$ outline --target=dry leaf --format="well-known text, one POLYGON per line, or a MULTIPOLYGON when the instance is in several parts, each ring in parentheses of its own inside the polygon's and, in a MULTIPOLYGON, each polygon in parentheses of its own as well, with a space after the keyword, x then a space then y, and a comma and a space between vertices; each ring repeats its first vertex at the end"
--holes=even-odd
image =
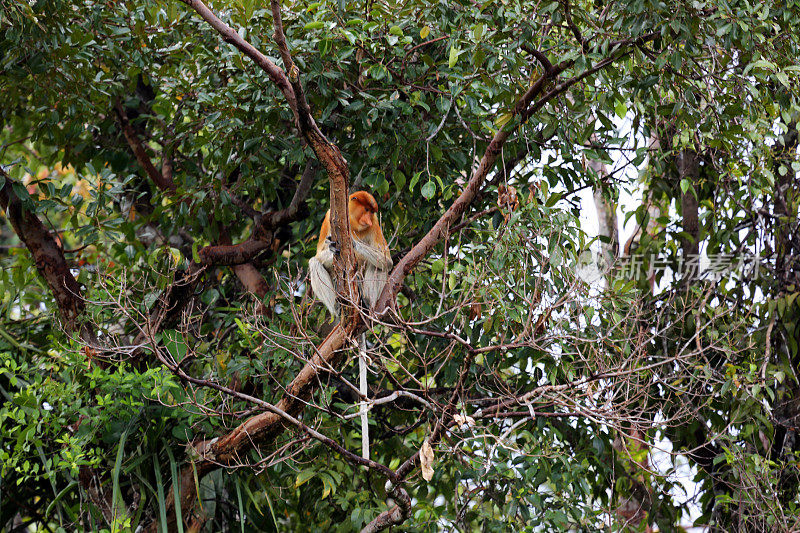
POLYGON ((422 471, 422 475, 425 480, 429 482, 432 478, 434 473, 432 466, 434 459, 434 452, 427 438, 426 438, 420 450, 420 460, 422 471))
POLYGON ((518 198, 516 189, 512 186, 500 185, 498 187, 498 206, 501 210, 505 221, 507 223, 510 217, 510 212, 514 211, 519 207, 520 203, 518 198))
POLYGON ((455 422, 460 426, 465 425, 471 427, 475 425, 475 421, 473 417, 468 416, 460 414, 455 414, 453 417, 455 422))

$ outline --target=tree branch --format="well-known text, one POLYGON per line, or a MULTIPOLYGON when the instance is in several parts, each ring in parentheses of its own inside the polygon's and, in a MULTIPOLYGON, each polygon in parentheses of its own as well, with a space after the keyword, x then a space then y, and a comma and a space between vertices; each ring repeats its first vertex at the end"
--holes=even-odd
MULTIPOLYGON (((0 179, 3 183, 0 187, 0 205, 4 210, 15 232, 33 256, 38 271, 45 280, 55 299, 66 329, 70 331, 79 331, 78 319, 85 309, 85 303, 81 296, 81 288, 70 271, 62 250, 54 237, 34 213, 26 208, 14 189, 16 183, 16 191, 26 191, 23 185, 15 182, 0 166, 0 179)), ((88 330, 81 333, 89 334, 88 330)))
POLYGON ((288 222, 295 221, 312 187, 316 176, 317 166, 313 161, 309 161, 306 166, 294 194, 289 206, 282 210, 264 214, 260 223, 264 229, 274 229, 288 222))
POLYGON ((297 101, 294 91, 285 74, 280 68, 248 42, 239 36, 237 32, 221 20, 202 2, 198 0, 180 0, 193 9, 215 30, 221 35, 224 41, 234 46, 251 59, 261 68, 265 71, 272 81, 284 95, 297 120, 297 101))
POLYGON ((572 19, 571 12, 569 4, 569 0, 563 0, 565 19, 567 25, 580 45, 584 52, 589 52, 589 40, 583 37, 579 29, 572 19))
MULTIPOLYGON (((375 306, 375 310, 380 313, 385 311, 398 293, 405 278, 414 268, 448 232, 448 228, 460 218, 475 197, 489 172, 494 165, 506 141, 522 122, 518 121, 513 126, 500 129, 489 144, 478 166, 459 197, 410 252, 403 257, 391 273, 383 292, 375 306)), ((526 109, 535 96, 541 93, 549 80, 567 68, 567 64, 560 64, 548 72, 543 73, 525 94, 517 101, 513 113, 519 115, 526 109)))
MULTIPOLYGON (((286 428, 287 420, 280 412, 296 417, 303 409, 307 400, 316 387, 318 371, 337 366, 344 357, 344 351, 340 349, 348 338, 353 337, 354 322, 347 327, 340 324, 335 327, 319 347, 317 352, 298 374, 286 389, 286 393, 274 409, 250 418, 225 436, 200 443, 194 447, 201 459, 183 468, 181 474, 181 509, 186 516, 190 515, 196 501, 196 488, 194 482, 194 468, 199 478, 218 467, 236 464, 248 450, 277 436, 286 428)), ((174 512, 174 498, 171 492, 166 501, 169 524, 174 524, 176 519, 174 512)), ((158 525, 155 521, 146 529, 151 532, 158 532, 158 525)), ((196 379, 184 374, 187 380, 196 379)), ((235 394, 242 394, 235 391, 230 391, 235 394)))
POLYGON ((160 190, 167 192, 174 193, 177 187, 172 180, 172 167, 170 159, 165 159, 165 163, 162 167, 164 171, 163 173, 157 170, 143 145, 127 117, 125 110, 118 99, 115 103, 115 111, 123 131, 126 141, 133 152, 139 164, 160 190))
POLYGON ((284 209, 263 214, 257 215, 251 238, 236 245, 227 244, 206 246, 198 251, 204 265, 240 265, 252 261, 256 255, 270 246, 273 239, 272 231, 283 225, 297 220, 302 214, 306 199, 312 187, 316 174, 317 166, 311 160, 306 166, 289 206, 284 209))
MULTIPOLYGON (((349 170, 345 160, 338 148, 327 140, 318 127, 302 92, 298 70, 291 60, 285 41, 278 3, 273 1, 275 37, 286 66, 290 69, 288 76, 265 56, 217 17, 200 0, 181 0, 200 14, 226 41, 235 46, 264 70, 283 93, 293 112, 298 128, 326 170, 330 185, 331 231, 341 251, 334 264, 335 276, 340 282, 338 289, 343 296, 342 320, 323 342, 310 362, 302 369, 289 386, 286 394, 276 407, 293 416, 300 412, 316 386, 318 370, 338 365, 345 354, 339 349, 361 324, 359 310, 349 302, 355 302, 358 294, 355 278, 355 256, 349 234, 348 203, 349 170)), ((198 475, 202 475, 222 465, 234 463, 249 449, 272 438, 285 428, 285 419, 272 411, 251 418, 223 437, 208 443, 206 458, 197 469, 198 475)), ((183 467, 182 474, 183 484, 180 498, 188 514, 193 507, 196 499, 192 467, 183 467)), ((171 498, 168 504, 169 520, 175 521, 174 503, 171 498)), ((302 187, 298 187, 297 202, 293 201, 295 209, 299 207, 302 187)), ((310 189, 309 177, 300 184, 310 189)), ((157 526, 154 522, 149 529, 155 531, 157 526)))
POLYGON ((578 82, 606 67, 618 59, 630 53, 630 50, 620 51, 621 47, 632 44, 637 45, 656 37, 659 33, 653 32, 640 37, 620 41, 610 57, 602 60, 593 67, 556 86, 533 103, 533 99, 542 93, 548 82, 555 78, 572 65, 574 61, 563 61, 541 75, 517 102, 512 113, 520 118, 510 126, 499 130, 487 147, 479 165, 474 172, 463 192, 412 250, 401 259, 391 273, 383 292, 375 306, 377 312, 382 313, 387 310, 402 286, 404 279, 413 269, 438 243, 448 232, 448 227, 461 217, 478 192, 497 159, 506 141, 534 112, 578 82))

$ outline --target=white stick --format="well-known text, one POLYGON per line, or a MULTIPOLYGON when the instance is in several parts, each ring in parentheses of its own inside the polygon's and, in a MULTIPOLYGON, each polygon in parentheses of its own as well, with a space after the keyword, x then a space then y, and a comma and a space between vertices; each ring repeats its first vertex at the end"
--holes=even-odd
POLYGON ((361 402, 359 412, 361 419, 362 441, 362 457, 369 460, 369 436, 367 410, 368 400, 367 395, 368 391, 367 382, 366 340, 365 339, 365 334, 362 334, 360 339, 359 348, 359 382, 360 392, 363 398, 361 402))

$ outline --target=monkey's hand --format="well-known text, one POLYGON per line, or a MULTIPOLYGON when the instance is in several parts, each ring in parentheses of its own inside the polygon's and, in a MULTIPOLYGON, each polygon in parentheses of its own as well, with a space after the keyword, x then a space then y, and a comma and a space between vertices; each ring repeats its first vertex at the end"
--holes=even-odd
POLYGON ((330 235, 326 238, 326 245, 333 255, 337 257, 339 256, 341 252, 336 241, 334 241, 330 235))

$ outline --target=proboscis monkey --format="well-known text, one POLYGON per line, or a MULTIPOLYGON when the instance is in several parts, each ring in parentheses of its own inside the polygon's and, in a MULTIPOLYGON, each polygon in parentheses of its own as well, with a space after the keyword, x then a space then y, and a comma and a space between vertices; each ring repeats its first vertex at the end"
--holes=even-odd
MULTIPOLYGON (((359 283, 364 300, 371 307, 375 304, 387 280, 388 272, 393 265, 386 241, 382 233, 376 214, 378 210, 377 202, 372 195, 365 191, 359 191, 352 194, 349 199, 348 208, 351 235, 361 275, 359 283)), ((331 275, 335 251, 330 238, 330 211, 328 211, 322 223, 315 257, 308 261, 312 288, 315 295, 328 309, 333 316, 337 316, 336 294, 331 275)))
MULTIPOLYGON (((359 285, 364 300, 371 309, 376 303, 386 283, 392 263, 387 244, 376 215, 378 208, 377 202, 372 195, 365 191, 357 191, 350 196, 348 206, 349 226, 360 274, 359 285)), ((314 294, 327 308, 334 317, 338 315, 336 304, 336 293, 331 274, 336 249, 330 238, 330 211, 328 211, 322 223, 315 257, 309 260, 309 275, 314 294)), ((365 335, 360 338, 359 357, 359 386, 361 395, 366 399, 368 391, 365 335)), ((369 441, 366 402, 362 402, 360 409, 362 432, 362 456, 369 459, 369 441)))

